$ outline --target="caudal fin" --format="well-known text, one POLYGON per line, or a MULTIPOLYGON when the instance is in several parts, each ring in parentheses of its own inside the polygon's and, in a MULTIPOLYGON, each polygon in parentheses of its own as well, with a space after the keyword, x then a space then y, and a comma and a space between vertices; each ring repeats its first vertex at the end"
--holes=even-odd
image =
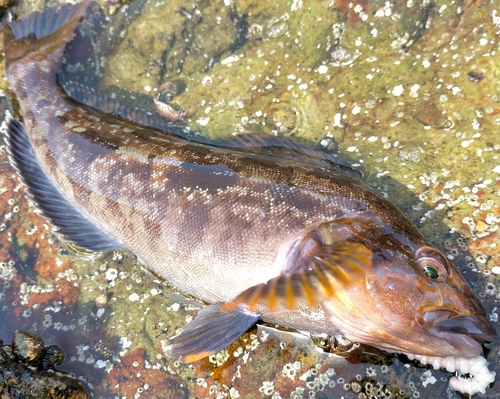
POLYGON ((47 9, 41 12, 32 12, 21 19, 4 25, 4 51, 7 71, 10 65, 23 58, 31 53, 37 53, 39 57, 33 56, 33 62, 39 62, 45 60, 51 60, 54 65, 60 65, 62 58, 64 49, 67 43, 71 40, 75 26, 79 23, 90 3, 90 0, 85 0, 78 4, 67 4, 47 9))

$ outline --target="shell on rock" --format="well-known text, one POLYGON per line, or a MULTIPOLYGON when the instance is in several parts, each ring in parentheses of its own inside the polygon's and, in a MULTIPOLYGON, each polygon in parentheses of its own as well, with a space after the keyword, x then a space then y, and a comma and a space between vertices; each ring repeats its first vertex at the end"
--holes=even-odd
POLYGON ((41 363, 41 367, 46 370, 55 366, 63 363, 65 359, 65 355, 62 349, 55 345, 51 345, 44 349, 41 363))
POLYGON ((311 338, 314 344, 321 349, 326 352, 335 354, 343 357, 348 356, 352 352, 356 350, 360 347, 360 343, 355 343, 340 335, 320 334, 311 334, 311 338))
POLYGON ((169 104, 172 99, 177 95, 185 91, 187 86, 181 80, 168 80, 159 87, 158 94, 155 96, 154 101, 155 107, 158 114, 167 120, 174 122, 184 119, 187 113, 185 109, 181 107, 175 107, 169 104))
POLYGON ((34 366, 39 365, 42 360, 44 351, 44 343, 42 339, 36 335, 26 332, 20 330, 16 330, 12 342, 12 352, 15 359, 20 362, 34 366))
POLYGON ((186 91, 186 84, 181 80, 171 79, 166 81, 159 87, 158 92, 156 96, 158 100, 167 103, 171 101, 174 97, 186 91))

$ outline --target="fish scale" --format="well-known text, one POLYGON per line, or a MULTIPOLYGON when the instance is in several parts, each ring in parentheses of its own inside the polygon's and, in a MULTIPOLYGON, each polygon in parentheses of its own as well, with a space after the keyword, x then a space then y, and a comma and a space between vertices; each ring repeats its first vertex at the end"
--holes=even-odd
POLYGON ((4 47, 7 79, 18 97, 24 125, 9 115, 3 125, 11 159, 34 202, 67 240, 92 250, 101 251, 124 247, 128 249, 156 274, 186 293, 210 304, 165 345, 165 355, 189 361, 199 360, 228 346, 255 323, 261 320, 316 334, 328 334, 410 356, 440 367, 475 365, 478 374, 469 385, 464 379, 450 381, 452 386, 464 392, 483 392, 494 376, 481 359, 481 343, 493 340, 497 336, 476 296, 451 261, 436 249, 395 206, 365 185, 351 168, 324 154, 319 154, 283 139, 247 136, 215 142, 187 140, 172 124, 162 130, 124 119, 129 113, 163 128, 154 119, 78 85, 67 81, 67 87, 81 102, 72 99, 56 81, 66 47, 90 2, 86 1, 77 5, 65 5, 30 14, 19 21, 4 25, 4 47), (92 106, 104 105, 102 112, 92 106))

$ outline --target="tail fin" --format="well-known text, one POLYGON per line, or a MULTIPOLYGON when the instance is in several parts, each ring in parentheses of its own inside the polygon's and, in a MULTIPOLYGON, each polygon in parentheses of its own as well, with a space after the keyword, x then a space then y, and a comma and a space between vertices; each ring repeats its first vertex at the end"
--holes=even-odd
POLYGON ((21 59, 31 52, 35 52, 39 54, 41 58, 34 58, 35 61, 39 61, 45 57, 52 60, 55 65, 59 65, 62 59, 64 49, 66 45, 72 38, 74 29, 77 24, 82 18, 91 1, 85 0, 78 4, 67 4, 60 6, 47 9, 41 12, 33 12, 19 20, 4 25, 4 49, 6 65, 6 69, 17 60, 21 59))

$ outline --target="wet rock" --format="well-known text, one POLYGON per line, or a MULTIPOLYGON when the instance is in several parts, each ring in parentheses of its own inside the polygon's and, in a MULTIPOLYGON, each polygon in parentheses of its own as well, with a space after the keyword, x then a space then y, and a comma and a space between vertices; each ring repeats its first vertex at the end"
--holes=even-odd
POLYGON ((76 377, 71 374, 55 370, 54 366, 63 362, 64 354, 60 348, 54 345, 45 347, 42 338, 34 334, 16 330, 13 338, 12 345, 5 345, 0 348, 0 394, 2 399, 86 399, 90 397, 76 377))
POLYGON ((8 8, 14 6, 15 2, 15 0, 0 0, 0 18, 2 18, 8 8))

